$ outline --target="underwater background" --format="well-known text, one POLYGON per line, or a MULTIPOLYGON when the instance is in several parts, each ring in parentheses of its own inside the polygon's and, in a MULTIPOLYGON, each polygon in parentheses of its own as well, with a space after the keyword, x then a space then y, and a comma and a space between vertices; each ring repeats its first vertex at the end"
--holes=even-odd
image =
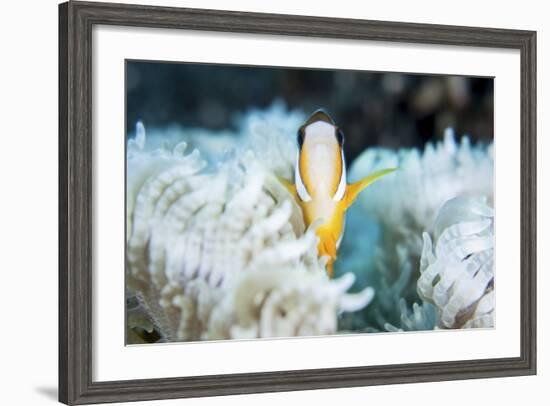
POLYGON ((127 128, 132 131, 137 121, 142 120, 148 127, 163 128, 174 125, 213 131, 236 130, 240 117, 252 110, 266 109, 277 101, 284 103, 288 110, 299 110, 308 114, 319 108, 325 108, 346 133, 345 153, 349 163, 366 148, 372 146, 396 148, 414 147, 423 148, 426 142, 441 139, 444 130, 450 126, 459 134, 467 134, 473 142, 493 140, 493 78, 446 75, 429 75, 336 70, 278 68, 223 65, 167 63, 128 61, 126 78, 127 92, 127 128))
POLYGON ((460 76, 341 71, 130 61, 126 64, 127 154, 127 344, 140 343, 330 334, 409 331, 494 326, 493 205, 493 79, 460 76), (323 261, 317 258, 314 230, 306 230, 301 213, 277 178, 293 179, 297 129, 311 112, 319 108, 327 109, 345 134, 344 148, 349 181, 356 181, 378 169, 396 167, 400 169, 364 190, 347 213, 346 229, 335 265, 334 279, 327 278, 323 261))

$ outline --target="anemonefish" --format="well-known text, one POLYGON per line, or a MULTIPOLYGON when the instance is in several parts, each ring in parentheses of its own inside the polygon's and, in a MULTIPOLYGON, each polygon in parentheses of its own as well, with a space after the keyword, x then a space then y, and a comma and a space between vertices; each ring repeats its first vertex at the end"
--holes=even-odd
POLYGON ((394 171, 395 168, 386 169, 375 172, 355 183, 347 184, 345 159, 343 150, 344 138, 343 133, 328 114, 322 110, 316 110, 298 130, 297 138, 298 148, 293 182, 282 180, 302 210, 306 227, 316 221, 320 224, 315 231, 319 238, 318 249, 319 257, 328 256, 327 269, 328 276, 332 278, 334 261, 337 257, 337 251, 343 236, 345 224, 345 213, 362 190, 381 177, 394 171))

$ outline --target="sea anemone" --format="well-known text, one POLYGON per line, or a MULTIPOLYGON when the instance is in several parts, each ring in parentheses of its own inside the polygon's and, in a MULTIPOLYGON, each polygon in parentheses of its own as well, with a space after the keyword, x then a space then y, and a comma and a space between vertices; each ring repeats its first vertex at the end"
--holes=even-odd
MULTIPOLYGON (((449 218, 441 214, 446 203, 457 197, 480 199, 490 206, 494 199, 493 182, 493 145, 472 145, 465 135, 458 144, 452 130, 448 129, 445 133, 442 141, 434 144, 428 143, 422 152, 414 148, 395 151, 382 148, 373 148, 366 151, 353 162, 350 171, 350 179, 358 179, 376 170, 392 166, 400 168, 365 190, 358 198, 358 202, 348 213, 348 225, 341 249, 340 262, 336 261, 337 269, 354 272, 357 276, 357 289, 368 284, 376 290, 376 299, 369 307, 347 319, 347 324, 366 331, 433 329, 437 325, 448 326, 439 322, 434 305, 418 295, 417 284, 421 269, 420 262, 424 246, 423 233, 434 233, 434 227, 441 227, 441 221, 436 222, 436 218, 449 218)), ((469 199, 458 199, 453 204, 454 208, 465 206, 460 213, 466 213, 471 204, 469 199)), ((464 219, 456 218, 457 222, 464 219)))
POLYGON ((431 330, 435 328, 489 327, 494 325, 493 202, 493 145, 472 145, 467 136, 457 142, 449 129, 440 142, 426 145, 423 151, 411 147, 397 151, 381 148, 369 148, 355 160, 348 171, 351 182, 382 168, 400 168, 362 192, 347 214, 346 230, 335 266, 335 279, 329 279, 325 273, 326 258, 318 258, 315 224, 306 230, 301 210, 278 178, 292 179, 296 149, 294 132, 306 115, 299 111, 289 112, 279 103, 267 109, 249 112, 238 119, 236 130, 215 133, 200 129, 154 129, 146 135, 144 126, 139 122, 127 148, 127 243, 128 343, 163 342, 313 335, 355 332, 431 330))
POLYGON ((350 273, 337 280, 329 280, 325 271, 326 260, 317 256, 315 229, 305 230, 301 212, 277 177, 250 150, 244 151, 208 172, 197 150, 185 155, 186 143, 178 143, 173 147, 166 146, 152 150, 148 148, 144 125, 138 123, 135 138, 128 141, 127 217, 127 284, 130 294, 150 318, 162 341, 179 341, 326 334, 337 332, 337 320, 340 312, 360 310, 369 303, 373 295, 372 289, 368 288, 357 294, 346 294, 355 277, 350 273))
POLYGON ((417 284, 419 295, 437 307, 438 313, 437 326, 443 328, 494 327, 494 255, 493 210, 481 201, 471 198, 459 197, 447 201, 439 213, 434 226, 435 251, 428 233, 423 233, 424 243, 420 266, 421 275, 417 284))

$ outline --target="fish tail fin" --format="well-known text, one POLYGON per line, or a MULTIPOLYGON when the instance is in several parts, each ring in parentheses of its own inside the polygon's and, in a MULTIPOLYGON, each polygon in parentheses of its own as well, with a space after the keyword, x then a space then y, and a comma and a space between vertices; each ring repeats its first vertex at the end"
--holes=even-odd
POLYGON ((350 207, 353 203, 361 191, 363 190, 377 180, 384 176, 397 170, 397 168, 386 168, 388 169, 379 170, 374 172, 355 183, 348 185, 346 189, 345 200, 345 205, 346 209, 350 207))
POLYGON ((320 257, 324 256, 328 257, 328 261, 326 267, 327 273, 329 277, 332 277, 333 271, 333 264, 337 257, 337 253, 336 240, 333 234, 328 230, 318 229, 317 234, 320 238, 318 246, 318 253, 320 257))
POLYGON ((334 273, 334 263, 333 261, 329 261, 326 266, 326 271, 329 278, 332 278, 334 273))

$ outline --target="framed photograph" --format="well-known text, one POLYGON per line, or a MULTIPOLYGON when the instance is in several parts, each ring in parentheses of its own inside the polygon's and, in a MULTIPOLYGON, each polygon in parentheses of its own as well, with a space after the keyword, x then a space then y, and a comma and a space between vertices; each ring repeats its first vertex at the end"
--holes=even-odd
POLYGON ((524 375, 536 374, 536 80, 535 32, 526 31, 69 1, 59 7, 59 246, 59 400, 67 405, 524 375))

